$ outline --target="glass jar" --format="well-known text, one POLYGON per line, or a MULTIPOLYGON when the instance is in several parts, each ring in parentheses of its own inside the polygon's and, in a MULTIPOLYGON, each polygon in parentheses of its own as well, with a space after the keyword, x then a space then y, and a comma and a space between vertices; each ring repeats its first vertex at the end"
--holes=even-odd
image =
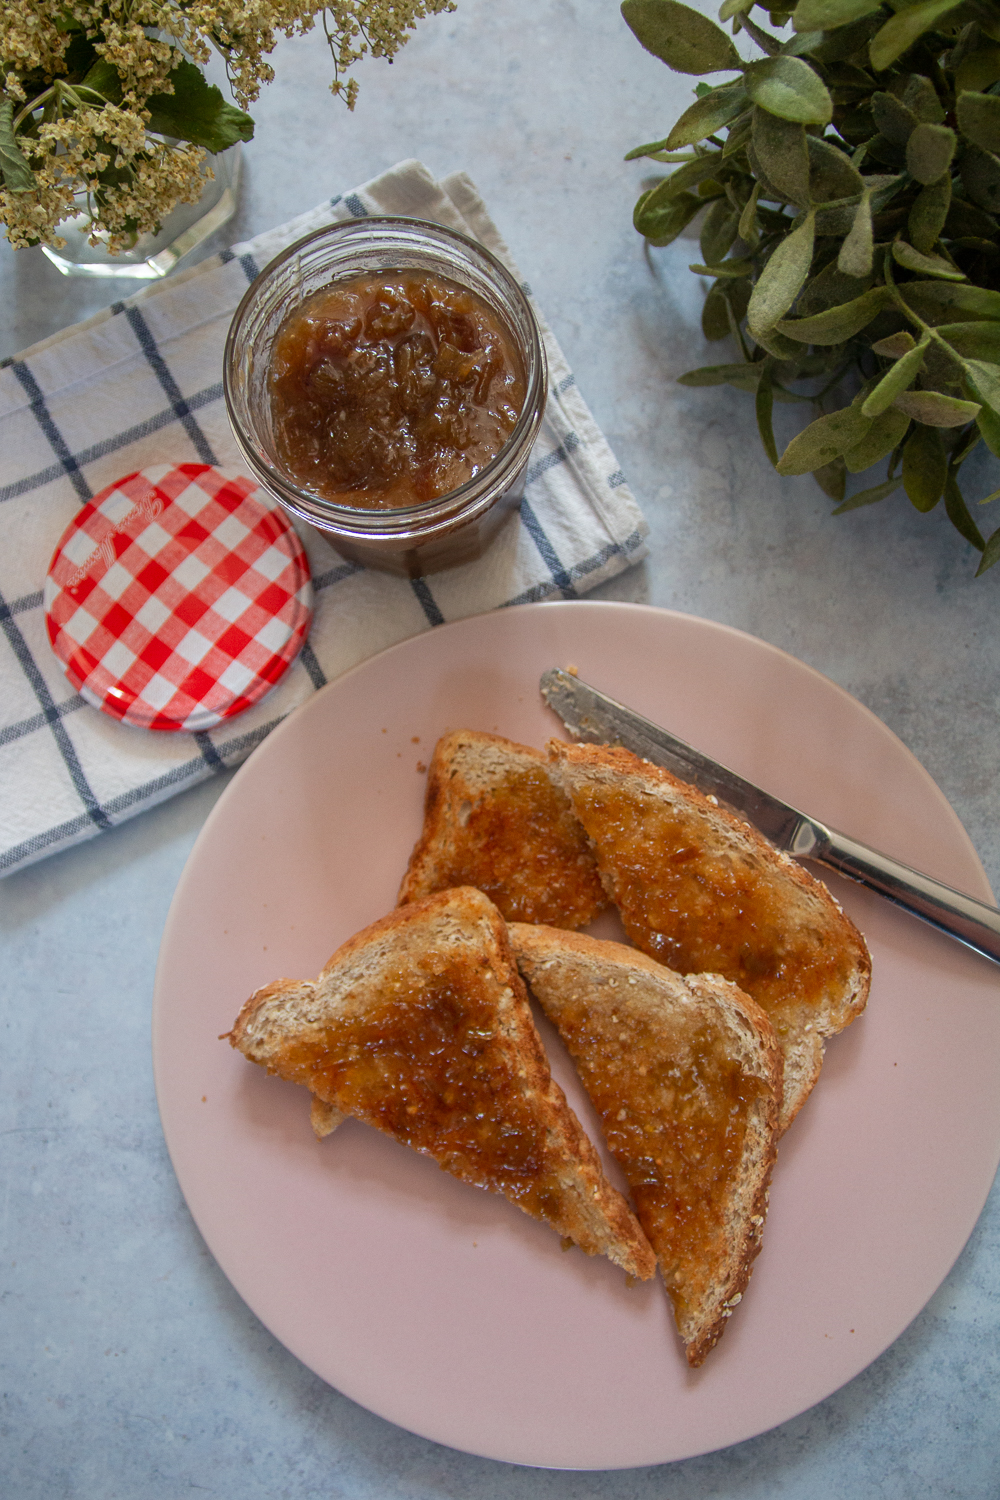
POLYGON ((251 473, 289 512, 319 528, 342 556, 365 565, 405 576, 419 576, 479 558, 508 512, 520 503, 530 452, 543 415, 547 391, 546 362, 537 324, 525 295, 504 266, 481 245, 459 233, 430 222, 404 218, 372 217, 335 223, 305 237, 271 262, 251 286, 233 317, 224 355, 224 395, 236 442, 251 473), (272 344, 282 323, 308 296, 335 283, 362 275, 389 274, 411 270, 445 278, 475 293, 506 328, 522 361, 526 394, 517 422, 500 452, 477 475, 442 497, 409 507, 380 510, 350 506, 309 491, 291 477, 278 456, 273 430, 269 386, 272 344))

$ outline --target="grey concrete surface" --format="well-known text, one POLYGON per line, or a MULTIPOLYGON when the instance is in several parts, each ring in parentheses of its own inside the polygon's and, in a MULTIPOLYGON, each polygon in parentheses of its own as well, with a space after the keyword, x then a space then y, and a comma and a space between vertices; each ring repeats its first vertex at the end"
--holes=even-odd
MULTIPOLYGON (((2 963, 0 1298, 0 1496, 5 1500, 174 1500, 181 1495, 502 1500, 940 1500, 993 1500, 1000 1492, 1000 1200, 995 1189, 973 1236, 942 1288, 894 1346, 848 1386, 789 1424, 730 1450, 655 1469, 577 1474, 520 1469, 446 1450, 394 1428, 325 1386, 269 1335, 223 1278, 189 1218, 159 1131, 149 1058, 149 1007, 157 948, 174 884, 221 784, 215 782, 0 884, 2 963)), ((662 135, 689 99, 688 84, 638 49, 610 0, 460 0, 456 13, 426 22, 393 66, 363 65, 359 106, 352 116, 327 95, 328 61, 317 37, 281 44, 275 82, 259 102, 239 215, 219 240, 247 238, 414 155, 438 174, 464 167, 476 181, 545 311, 652 525, 650 560, 602 590, 604 596, 668 606, 738 626, 803 658, 860 698, 904 740, 936 779, 968 828, 995 889, 1000 881, 997 610, 1000 570, 974 582, 975 556, 940 513, 920 517, 902 497, 836 520, 812 479, 779 480, 760 451, 749 398, 729 390, 689 391, 672 380, 685 369, 726 356, 703 344, 698 318, 703 289, 686 268, 697 247, 683 241, 646 259, 629 218, 646 167, 620 160, 630 145, 662 135)), ((0 358, 101 308, 122 290, 63 278, 36 252, 13 252, 0 248, 0 358)), ((997 486, 982 462, 977 494, 997 486)))

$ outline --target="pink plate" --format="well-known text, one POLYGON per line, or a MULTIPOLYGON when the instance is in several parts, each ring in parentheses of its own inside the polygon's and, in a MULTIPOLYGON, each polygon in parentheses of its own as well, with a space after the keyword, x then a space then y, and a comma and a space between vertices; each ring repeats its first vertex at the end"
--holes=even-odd
MULTIPOLYGON (((566 602, 517 608, 441 627, 384 652, 321 691, 268 738, 222 796, 195 846, 172 905, 161 950, 154 1013, 155 1078, 167 1144, 193 1216, 225 1274, 273 1334, 322 1378, 376 1413, 433 1440, 491 1458, 539 1466, 596 1469, 647 1465, 707 1452, 762 1433, 825 1398, 876 1358, 917 1314, 948 1272, 980 1213, 1000 1157, 1000 1008, 995 967, 859 888, 830 877, 831 887, 869 939, 876 973, 867 1014, 829 1046, 822 1079, 779 1151, 763 1250, 741 1307, 701 1372, 689 1373, 659 1284, 631 1287, 612 1264, 562 1252, 553 1232, 353 1120, 321 1144, 312 1137, 305 1091, 268 1077, 219 1040, 252 990, 277 976, 313 976, 343 939, 389 910, 422 818, 423 764, 445 729, 477 727, 540 746, 560 728, 536 690, 544 668, 575 664, 583 676, 794 804, 986 901, 993 898, 970 842, 942 794, 906 748, 860 703, 805 665, 742 632, 670 612, 624 604, 566 602)), ((555 1073, 590 1132, 594 1120, 562 1051, 546 1031, 555 1073)))

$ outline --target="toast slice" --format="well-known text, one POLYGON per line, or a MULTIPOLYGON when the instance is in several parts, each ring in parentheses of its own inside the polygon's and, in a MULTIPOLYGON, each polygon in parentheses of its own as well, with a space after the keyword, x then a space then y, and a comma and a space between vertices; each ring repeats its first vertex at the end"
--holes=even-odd
POLYGON ((398 898, 400 906, 451 886, 474 885, 492 899, 506 919, 548 923, 572 928, 588 924, 607 903, 590 846, 563 791, 550 779, 547 757, 539 750, 490 734, 464 730, 445 735, 437 744, 429 769, 423 830, 411 856, 398 898))
POLYGON ((279 980, 257 991, 243 1006, 229 1039, 246 1057, 286 1079, 305 1085, 314 1094, 313 1120, 330 1121, 332 1111, 361 1119, 435 1160, 460 1180, 500 1193, 590 1254, 605 1254, 631 1275, 647 1280, 655 1272, 655 1258, 625 1199, 606 1179, 599 1158, 551 1075, 499 911, 478 890, 460 887, 398 909, 345 942, 314 981, 279 980))
POLYGON ((540 926, 512 924, 509 932, 518 964, 531 992, 560 1032, 601 1119, 609 1148, 624 1171, 642 1225, 656 1253, 691 1367, 699 1366, 719 1338, 744 1291, 760 1245, 777 1136, 782 1083, 782 1061, 774 1031, 760 1007, 733 984, 715 975, 681 976, 627 946, 540 926))
POLYGON ((733 981, 769 1014, 784 1055, 784 1100, 780 1127, 787 1128, 820 1075, 825 1038, 842 1030, 865 1008, 872 965, 864 940, 825 887, 749 825, 689 785, 624 749, 551 742, 548 748, 554 776, 564 788, 595 849, 605 890, 618 907, 628 936, 644 952, 682 973, 713 972, 733 981))

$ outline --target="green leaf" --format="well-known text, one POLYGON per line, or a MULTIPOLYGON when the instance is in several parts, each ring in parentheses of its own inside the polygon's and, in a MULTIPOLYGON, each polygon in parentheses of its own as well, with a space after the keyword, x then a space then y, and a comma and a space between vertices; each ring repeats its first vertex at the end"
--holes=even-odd
MULTIPOLYGON (((756 343, 779 362, 790 362, 802 356, 801 346, 786 338, 774 328, 753 335, 756 343)), ((776 386, 775 393, 776 399, 780 400, 809 398, 790 398, 787 393, 782 396, 780 388, 776 386)))
POLYGON ((945 226, 952 200, 952 182, 950 174, 946 173, 938 181, 923 187, 911 207, 908 218, 907 227, 910 242, 917 251, 924 254, 931 253, 945 226))
POLYGON ((958 64, 955 73, 955 81, 956 93, 985 90, 994 82, 1000 79, 1000 46, 989 42, 980 36, 978 43, 958 64))
POLYGON ((724 21, 730 20, 735 16, 749 10, 754 5, 754 0, 725 0, 719 11, 719 20, 724 21))
POLYGON ((756 213, 759 194, 759 184, 755 182, 751 195, 746 204, 741 215, 738 226, 738 235, 747 245, 755 246, 760 238, 757 228, 756 213))
POLYGON ((728 335, 730 331, 728 304, 720 285, 717 281, 709 290, 702 310, 701 323, 703 333, 708 340, 715 341, 728 335))
POLYGON ((971 143, 964 152, 959 169, 963 185, 970 198, 980 207, 991 213, 1000 212, 1000 158, 971 143))
POLYGON ((767 180, 785 200, 804 208, 809 202, 809 161, 804 125, 785 120, 757 106, 753 113, 752 135, 754 152, 767 180))
POLYGON ((703 97, 698 99, 681 115, 664 143, 666 149, 673 150, 698 142, 722 129, 747 107, 748 100, 743 84, 739 82, 713 90, 703 97))
POLYGON ((792 15, 792 23, 796 32, 829 31, 855 21, 879 8, 881 0, 800 0, 792 15))
POLYGON ((873 264, 873 233, 870 195, 866 190, 861 196, 852 227, 840 249, 837 262, 838 269, 845 274, 859 279, 866 277, 871 273, 873 264))
POLYGON ((905 53, 919 37, 936 25, 939 20, 957 7, 961 0, 919 0, 919 3, 910 5, 899 11, 884 24, 869 43, 869 54, 872 66, 877 71, 883 71, 905 53))
POLYGON ((121 78, 116 68, 101 57, 92 64, 82 81, 81 88, 95 92, 108 101, 116 105, 120 105, 123 97, 123 88, 121 78))
POLYGON ((146 129, 153 133, 175 137, 206 148, 215 155, 240 141, 249 141, 254 135, 254 122, 250 116, 225 101, 218 87, 208 84, 199 68, 183 59, 171 72, 169 76, 175 93, 150 96, 145 104, 151 115, 146 129))
POLYGON ((944 395, 935 391, 921 390, 904 391, 895 398, 894 405, 912 419, 928 428, 951 428, 963 426, 977 417, 981 409, 979 404, 944 395))
POLYGON ((939 432, 933 427, 917 424, 907 441, 903 451, 902 478, 907 495, 916 509, 924 513, 933 509, 941 498, 947 475, 947 460, 939 432))
POLYGON ((928 123, 942 123, 945 119, 945 110, 930 79, 919 73, 911 73, 909 77, 902 95, 902 100, 905 105, 916 113, 920 121, 928 123))
POLYGON ((810 198, 817 203, 856 197, 864 190, 865 184, 860 174, 853 166, 847 154, 828 141, 810 135, 806 137, 810 166, 810 198))
POLYGON ((963 366, 968 382, 981 402, 1000 416, 1000 368, 997 364, 973 358, 965 360, 963 366))
POLYGON ((1000 96, 967 91, 959 93, 956 103, 956 115, 959 127, 965 136, 984 151, 996 154, 1000 152, 1000 96))
POLYGON ((893 94, 883 91, 875 91, 871 97, 872 116, 881 135, 893 145, 905 148, 910 137, 920 122, 918 115, 893 94))
POLYGON ((799 299, 798 311, 801 316, 812 316, 855 299, 870 288, 874 279, 873 273, 858 279, 841 273, 835 260, 831 260, 819 273, 810 279, 799 299))
POLYGON ((749 280, 729 278, 723 284, 723 292, 732 310, 734 322, 739 323, 745 318, 752 290, 749 280))
POLYGON ((637 201, 633 217, 634 227, 655 245, 666 245, 674 240, 703 206, 702 201, 692 194, 669 195, 661 193, 659 187, 645 194, 637 201))
POLYGON ((743 150, 750 138, 752 106, 735 120, 730 127, 727 139, 722 152, 723 160, 743 150))
MULTIPOLYGON (((647 143, 632 149, 624 156, 623 160, 627 161, 656 155, 665 150, 667 143, 667 138, 658 141, 647 143)), ((690 153, 685 153, 684 160, 691 159, 690 153)))
POLYGON ((847 451, 845 459, 847 469, 852 473, 863 472, 892 452, 904 437, 909 425, 909 418, 892 406, 875 417, 868 431, 856 445, 847 451))
POLYGON ((897 490, 903 483, 902 475, 887 480, 877 485, 859 492, 847 499, 830 514, 834 515, 840 515, 878 502, 886 498, 897 490))
POLYGON ((959 355, 970 360, 981 359, 1000 366, 1000 322, 980 321, 939 325, 937 331, 959 355))
POLYGON ((678 383, 688 387, 702 387, 722 385, 730 385, 739 389, 755 391, 763 367, 763 363, 731 363, 714 366, 704 367, 687 373, 678 378, 678 383))
POLYGON ((846 488, 846 481, 847 475, 846 466, 842 458, 837 458, 827 465, 823 465, 812 471, 814 480, 828 497, 838 502, 843 501, 846 488))
POLYGON ((1000 459, 1000 418, 989 407, 984 406, 978 414, 976 419, 976 423, 983 440, 992 454, 1000 459))
MULTIPOLYGON (((727 198, 723 197, 713 202, 704 219, 700 239, 701 254, 707 264, 723 261, 736 239, 739 217, 727 198)), ((746 269, 748 274, 752 267, 751 262, 746 269)))
POLYGON ((830 345, 842 343, 862 330, 880 312, 891 303, 891 295, 887 287, 875 287, 854 300, 811 317, 782 321, 777 325, 780 332, 800 342, 818 345, 830 345))
POLYGON ((971 285, 962 285, 940 281, 918 281, 901 284, 899 291, 907 305, 926 322, 934 324, 953 321, 952 312, 962 312, 975 318, 1000 320, 1000 292, 971 285))
POLYGON ((873 352, 883 357, 897 359, 910 352, 916 347, 914 339, 908 331, 901 331, 876 342, 872 346, 873 352))
POLYGON ((919 274, 930 275, 957 282, 966 280, 965 275, 949 260, 935 254, 922 254, 904 240, 898 239, 892 243, 892 255, 896 263, 919 274))
POLYGON ((753 290, 748 309, 748 325, 752 335, 765 334, 772 330, 791 307, 808 276, 813 256, 815 212, 810 210, 801 225, 782 241, 767 262, 753 290))
POLYGON ((9 192, 18 194, 36 190, 36 180, 16 141, 13 129, 13 107, 11 99, 1 98, 0 103, 0 172, 5 186, 9 192))
POLYGON ((691 263, 688 268, 695 274, 716 278, 737 279, 748 276, 753 268, 753 261, 749 259, 738 259, 734 258, 711 264, 691 263))
POLYGON ((946 512, 952 523, 964 538, 982 552, 986 545, 981 533, 970 513, 957 481, 957 476, 953 468, 949 468, 946 478, 944 490, 946 512))
POLYGON ((997 562, 1000 557, 1000 528, 991 535, 985 545, 983 556, 975 576, 979 577, 997 562))
POLYGON ((671 197, 677 196, 699 186, 705 180, 711 178, 719 163, 721 154, 715 151, 688 160, 660 182, 656 186, 652 191, 657 197, 657 206, 671 197))
POLYGON ((783 41, 780 50, 783 55, 802 56, 814 52, 816 48, 822 45, 825 34, 821 31, 810 31, 797 34, 783 41))
POLYGON ((851 406, 817 419, 791 440, 775 467, 781 475, 802 475, 845 455, 863 439, 871 424, 858 407, 851 406))
POLYGON ((773 399, 772 365, 770 358, 764 361, 762 372, 756 388, 755 407, 757 424, 762 444, 773 466, 777 467, 778 457, 772 422, 773 399))
POLYGON ((780 118, 804 124, 827 124, 832 120, 833 106, 828 90, 819 75, 802 59, 779 55, 748 64, 743 72, 746 91, 757 105, 780 118))
POLYGON ((875 12, 862 17, 858 20, 827 32, 823 43, 816 53, 817 59, 825 64, 856 58, 859 53, 863 53, 872 35, 878 30, 882 18, 875 12))
MULTIPOLYGON (((899 395, 908 389, 922 369, 929 336, 925 335, 918 345, 898 359, 896 363, 887 371, 863 404, 862 411, 866 416, 874 418, 887 410, 899 395)), ((889 448, 896 446, 894 441, 889 448)))
POLYGON ((919 123, 910 136, 906 146, 906 167, 916 180, 924 184, 934 183, 949 170, 957 144, 956 133, 944 124, 919 123))
POLYGON ((665 62, 674 71, 692 75, 741 69, 742 61, 731 40, 715 23, 677 0, 624 0, 620 10, 626 23, 644 48, 665 62))

